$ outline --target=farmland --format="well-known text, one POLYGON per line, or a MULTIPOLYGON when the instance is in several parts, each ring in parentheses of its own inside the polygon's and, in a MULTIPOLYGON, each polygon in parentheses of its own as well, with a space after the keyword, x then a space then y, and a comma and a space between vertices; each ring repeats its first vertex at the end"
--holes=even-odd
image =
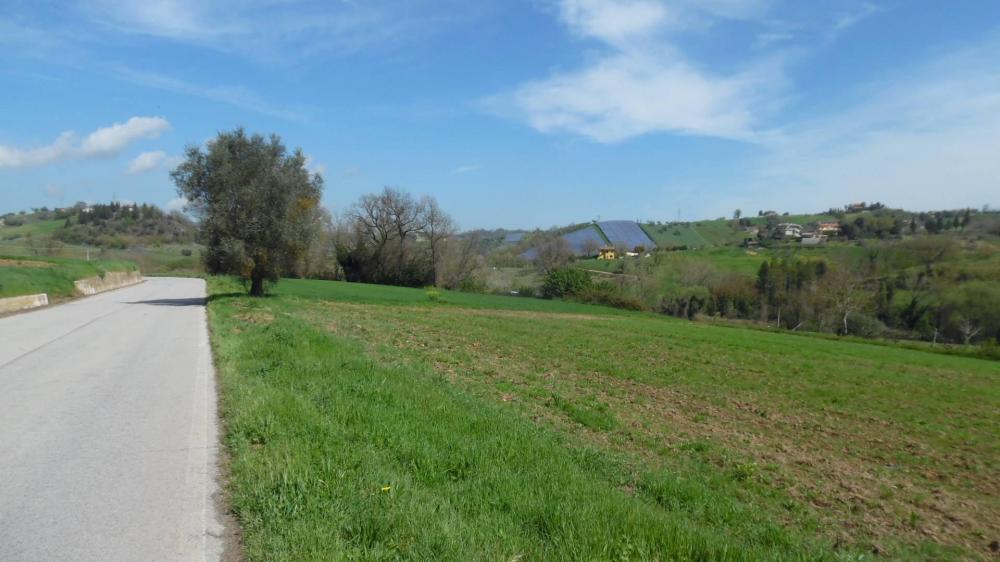
POLYGON ((407 559, 503 559, 854 560, 888 556, 894 559, 988 559, 990 542, 999 537, 1000 363, 882 345, 685 322, 658 316, 564 302, 317 281, 283 280, 269 299, 250 299, 228 279, 212 278, 209 310, 230 456, 230 498, 241 525, 248 560, 407 559))

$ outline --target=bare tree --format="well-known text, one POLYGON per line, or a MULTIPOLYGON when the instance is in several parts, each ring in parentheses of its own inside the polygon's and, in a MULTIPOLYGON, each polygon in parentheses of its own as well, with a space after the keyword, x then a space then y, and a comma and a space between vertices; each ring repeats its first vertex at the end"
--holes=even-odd
POLYGON ((535 255, 533 262, 536 268, 545 275, 554 270, 567 266, 573 258, 573 251, 569 244, 563 237, 553 233, 542 234, 542 242, 535 247, 535 255))
POLYGON ((451 289, 459 289, 467 286, 470 282, 475 280, 475 272, 482 264, 482 258, 478 251, 481 241, 480 235, 476 233, 457 237, 450 237, 442 242, 437 270, 438 285, 451 289))
POLYGON ((439 205, 436 199, 431 196, 426 196, 421 199, 420 205, 424 214, 425 233, 429 243, 430 259, 434 275, 434 282, 437 286, 441 281, 441 268, 442 246, 445 241, 455 234, 456 228, 454 221, 439 205))
MULTIPOLYGON (((383 258, 386 248, 393 236, 393 225, 387 209, 383 204, 383 197, 379 194, 367 194, 362 196, 349 212, 348 219, 352 224, 350 236, 355 250, 364 245, 369 248, 369 253, 376 268, 380 272, 384 269, 383 258)), ((339 250, 338 254, 346 256, 347 252, 339 250)))
POLYGON ((410 194, 398 189, 386 187, 380 195, 381 204, 389 220, 397 246, 396 265, 396 276, 401 280, 404 276, 404 266, 406 262, 407 244, 411 236, 423 231, 426 226, 425 212, 420 204, 416 202, 410 194))
POLYGON ((849 324, 850 316, 863 310, 870 304, 872 296, 865 279, 853 268, 846 264, 842 264, 830 269, 823 277, 820 283, 820 292, 828 307, 836 316, 838 321, 841 325, 840 335, 847 335, 849 331, 849 324))

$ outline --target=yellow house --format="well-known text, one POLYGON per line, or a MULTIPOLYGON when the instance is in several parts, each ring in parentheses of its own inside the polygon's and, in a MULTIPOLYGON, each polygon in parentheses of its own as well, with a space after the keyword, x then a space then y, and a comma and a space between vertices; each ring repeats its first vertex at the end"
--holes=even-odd
POLYGON ((616 252, 614 247, 607 246, 600 249, 597 259, 604 260, 615 260, 617 257, 616 252))

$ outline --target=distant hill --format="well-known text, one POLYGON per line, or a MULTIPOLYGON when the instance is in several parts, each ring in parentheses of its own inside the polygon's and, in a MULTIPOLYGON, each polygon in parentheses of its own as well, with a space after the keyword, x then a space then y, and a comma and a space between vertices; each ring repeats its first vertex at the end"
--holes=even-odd
MULTIPOLYGON (((667 250, 737 247, 749 238, 769 239, 776 226, 785 223, 797 224, 810 232, 819 222, 836 222, 841 227, 841 239, 852 240, 897 238, 901 236, 922 233, 934 234, 949 231, 974 233, 980 227, 989 229, 992 219, 973 209, 946 210, 929 212, 914 212, 898 209, 891 209, 876 203, 841 209, 832 209, 822 213, 793 215, 788 213, 760 212, 758 216, 729 219, 723 218, 693 221, 640 222, 621 220, 581 223, 550 230, 566 239, 576 254, 581 256, 594 250, 595 241, 630 250, 641 245, 649 250, 656 248, 667 250)), ((507 246, 516 246, 518 255, 529 260, 532 255, 532 233, 515 231, 505 241, 507 246)))
POLYGON ((36 242, 40 239, 47 238, 62 244, 88 246, 99 248, 122 249, 139 246, 171 244, 193 244, 196 240, 198 229, 195 223, 180 212, 166 212, 155 206, 146 204, 125 204, 113 202, 108 204, 87 205, 82 203, 72 207, 51 210, 43 208, 29 213, 3 215, 3 225, 0 229, 0 240, 9 242, 19 240, 36 242))
POLYGON ((70 208, 52 209, 42 208, 27 212, 0 215, 0 256, 40 256, 82 259, 128 260, 139 265, 143 272, 201 272, 201 250, 197 240, 198 226, 181 212, 166 212, 155 206, 146 204, 135 205, 112 202, 108 204, 78 204, 70 208))

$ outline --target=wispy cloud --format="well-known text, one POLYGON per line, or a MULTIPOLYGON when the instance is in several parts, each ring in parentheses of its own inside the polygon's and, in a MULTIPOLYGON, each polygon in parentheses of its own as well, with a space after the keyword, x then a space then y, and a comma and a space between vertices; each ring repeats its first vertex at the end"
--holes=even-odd
POLYGON ((0 168, 24 168, 42 166, 77 158, 99 158, 117 155, 136 142, 142 139, 156 138, 170 128, 169 122, 161 117, 133 117, 126 121, 97 129, 79 141, 77 135, 72 131, 64 131, 51 144, 35 147, 25 148, 13 146, 0 145, 0 168))
POLYGON ((291 121, 303 122, 310 118, 306 112, 270 103, 248 89, 241 86, 206 86, 192 83, 156 73, 139 71, 119 66, 114 69, 115 75, 123 80, 147 87, 211 100, 254 112, 291 121))
POLYGON ((829 37, 834 38, 868 18, 884 10, 876 4, 865 2, 854 11, 840 15, 836 20, 830 30, 829 37))
POLYGON ((487 3, 452 0, 385 0, 378 2, 307 0, 221 0, 210 2, 195 0, 85 0, 81 3, 83 16, 108 31, 198 45, 229 53, 236 53, 271 62, 284 62, 318 53, 346 54, 367 48, 381 48, 406 42, 482 12, 487 3))
POLYGON ((558 11, 560 20, 573 35, 602 42, 607 50, 579 70, 555 73, 550 77, 522 85, 513 92, 487 99, 484 104, 494 111, 518 116, 543 133, 567 132, 610 143, 653 132, 667 132, 737 139, 750 138, 760 115, 780 99, 785 82, 782 57, 774 56, 751 63, 741 70, 727 73, 709 71, 689 59, 671 38, 685 28, 702 26, 706 20, 760 17, 768 3, 754 0, 722 0, 714 2, 696 2, 649 0, 561 0, 558 11))
POLYGON ((457 175, 470 173, 479 170, 480 167, 477 165, 463 165, 465 166, 460 166, 452 170, 452 174, 456 174, 457 175))

